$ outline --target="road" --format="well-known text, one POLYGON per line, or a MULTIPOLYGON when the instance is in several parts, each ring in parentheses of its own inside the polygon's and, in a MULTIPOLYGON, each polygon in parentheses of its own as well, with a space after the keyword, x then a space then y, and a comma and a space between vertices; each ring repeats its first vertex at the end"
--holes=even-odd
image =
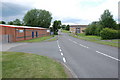
POLYGON ((118 49, 114 47, 103 45, 95 43, 82 40, 74 38, 65 33, 60 33, 57 41, 48 42, 34 43, 30 43, 22 45, 9 49, 8 51, 25 52, 29 53, 33 53, 41 55, 48 56, 57 60, 64 63, 71 71, 77 79, 78 78, 118 78, 118 61, 120 61, 118 58, 118 49))

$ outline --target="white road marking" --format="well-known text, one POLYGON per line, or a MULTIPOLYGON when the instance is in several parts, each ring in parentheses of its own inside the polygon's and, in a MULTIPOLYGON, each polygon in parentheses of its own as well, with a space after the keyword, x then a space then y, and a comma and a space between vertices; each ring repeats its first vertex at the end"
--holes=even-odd
POLYGON ((110 58, 115 60, 120 61, 120 60, 116 58, 111 56, 98 51, 95 51, 98 53, 110 58))
POLYGON ((90 48, 81 44, 78 44, 81 46, 86 48, 90 48))
POLYGON ((78 43, 74 41, 73 41, 76 45, 78 43))
POLYGON ((60 46, 57 47, 60 49, 60 46))
POLYGON ((58 50, 63 51, 61 49, 58 50))
POLYGON ((63 56, 63 60, 65 64, 66 60, 63 56))
MULTIPOLYGON (((77 42, 70 39, 69 40, 76 44, 78 44, 77 42)), ((81 46, 85 48, 90 48, 81 44, 79 44, 81 46)))
POLYGON ((63 55, 63 53, 61 52, 62 57, 63 55))

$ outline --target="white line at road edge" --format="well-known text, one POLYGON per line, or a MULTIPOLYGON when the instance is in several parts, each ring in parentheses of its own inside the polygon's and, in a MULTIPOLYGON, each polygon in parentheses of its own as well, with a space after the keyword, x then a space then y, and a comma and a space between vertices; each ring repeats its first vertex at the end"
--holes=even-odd
MULTIPOLYGON (((77 42, 70 39, 69 40, 76 44, 78 44, 77 42)), ((90 48, 81 44, 79 44, 81 46, 85 48, 90 48)))
POLYGON ((63 60, 65 64, 66 60, 63 56, 63 60))
POLYGON ((78 80, 80 79, 76 79, 78 78, 76 74, 72 71, 70 67, 69 68, 66 64, 62 63, 72 74, 74 76, 71 78, 77 78, 75 79, 78 80))
POLYGON ((108 57, 115 60, 120 61, 119 59, 113 57, 103 53, 98 51, 95 51, 98 53, 108 57))

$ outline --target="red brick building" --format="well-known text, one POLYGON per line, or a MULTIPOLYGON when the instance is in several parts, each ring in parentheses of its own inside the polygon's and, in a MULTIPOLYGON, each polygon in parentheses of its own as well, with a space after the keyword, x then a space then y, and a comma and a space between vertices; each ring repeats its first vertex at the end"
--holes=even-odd
POLYGON ((5 41, 9 42, 13 42, 25 40, 36 38, 50 35, 50 34, 49 30, 45 28, 35 27, 22 26, 8 25, 0 25, 0 35, 1 35, 3 39, 2 38, 3 43, 4 41, 7 42, 5 41))

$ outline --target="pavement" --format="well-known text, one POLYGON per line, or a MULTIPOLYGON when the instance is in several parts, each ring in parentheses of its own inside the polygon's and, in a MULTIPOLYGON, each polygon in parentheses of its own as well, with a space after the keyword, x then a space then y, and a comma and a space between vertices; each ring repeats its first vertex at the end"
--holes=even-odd
POLYGON ((47 56, 51 58, 55 59, 63 63, 71 71, 75 78, 118 78, 118 63, 120 60, 118 58, 118 48, 113 47, 99 44, 82 40, 74 38, 70 36, 66 33, 59 33, 58 40, 56 41, 46 42, 34 43, 30 43, 19 45, 15 47, 13 47, 9 49, 7 49, 7 51, 24 52, 28 53, 32 53, 42 55, 47 56))
POLYGON ((4 43, 4 45, 1 41, 0 44, 0 51, 6 51, 13 47, 14 47, 18 46, 23 45, 28 43, 4 43))

